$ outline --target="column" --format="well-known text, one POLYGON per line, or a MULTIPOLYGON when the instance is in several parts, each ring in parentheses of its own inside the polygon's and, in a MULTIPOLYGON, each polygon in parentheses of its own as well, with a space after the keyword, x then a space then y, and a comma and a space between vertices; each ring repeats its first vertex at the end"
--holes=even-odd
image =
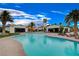
POLYGON ((25 32, 28 32, 28 28, 25 28, 25 32))
POLYGON ((11 24, 10 27, 10 33, 15 33, 14 24, 11 24))

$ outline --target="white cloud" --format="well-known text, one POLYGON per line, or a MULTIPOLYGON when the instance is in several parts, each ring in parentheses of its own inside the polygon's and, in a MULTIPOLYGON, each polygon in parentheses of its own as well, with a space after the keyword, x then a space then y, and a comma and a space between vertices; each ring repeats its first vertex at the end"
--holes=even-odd
POLYGON ((39 19, 34 15, 28 14, 23 17, 28 18, 35 20, 39 19))
POLYGON ((12 16, 23 16, 27 15, 25 12, 13 9, 1 8, 0 7, 0 11, 1 13, 4 9, 5 10, 9 11, 12 16))
POLYGON ((21 8, 19 7, 21 6, 17 5, 14 7, 21 8))
POLYGON ((60 14, 65 15, 66 13, 59 11, 54 11, 54 10, 50 12, 55 13, 56 13, 60 14))
POLYGON ((22 25, 27 24, 28 24, 33 21, 33 22, 37 23, 40 22, 40 24, 43 20, 43 18, 47 18, 47 20, 50 20, 51 18, 44 16, 46 15, 38 14, 35 15, 29 14, 19 10, 11 9, 0 8, 0 12, 3 12, 1 11, 6 10, 10 12, 10 13, 13 17, 18 16, 23 17, 23 20, 22 18, 20 19, 14 19, 14 24, 24 24, 22 25), (39 17, 41 18, 38 18, 39 17))
POLYGON ((32 21, 29 20, 24 19, 20 20, 16 20, 15 19, 14 24, 18 25, 21 24, 23 25, 28 24, 32 21))
POLYGON ((44 19, 45 15, 39 14, 38 14, 35 16, 39 17, 43 17, 44 19))
POLYGON ((0 12, 3 12, 1 11, 5 10, 9 11, 12 16, 20 16, 26 18, 37 19, 37 17, 33 15, 26 13, 25 12, 13 9, 10 9, 0 8, 0 12))
POLYGON ((42 20, 45 18, 48 20, 52 19, 48 17, 45 17, 47 16, 40 14, 35 15, 38 17, 40 17, 41 21, 42 20))
POLYGON ((20 19, 22 20, 15 19, 14 24, 18 25, 20 25, 18 24, 27 25, 31 22, 37 23, 41 23, 43 21, 41 20, 34 20, 24 19, 20 19))
POLYGON ((46 16, 47 20, 51 20, 52 19, 47 17, 46 16))
POLYGON ((44 17, 44 18, 40 18, 40 20, 44 21, 42 20, 45 18, 48 20, 50 20, 52 19, 48 17, 44 17))

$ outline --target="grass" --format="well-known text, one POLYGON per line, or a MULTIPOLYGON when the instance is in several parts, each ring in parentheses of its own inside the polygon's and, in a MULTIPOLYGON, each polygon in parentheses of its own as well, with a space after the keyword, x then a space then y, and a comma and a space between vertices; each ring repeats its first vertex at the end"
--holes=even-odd
POLYGON ((19 33, 7 33, 9 34, 1 35, 0 34, 0 38, 2 38, 15 35, 19 35, 19 33))

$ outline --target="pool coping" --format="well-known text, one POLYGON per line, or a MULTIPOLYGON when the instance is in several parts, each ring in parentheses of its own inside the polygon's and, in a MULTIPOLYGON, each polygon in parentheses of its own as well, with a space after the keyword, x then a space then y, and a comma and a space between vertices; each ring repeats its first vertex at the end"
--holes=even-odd
POLYGON ((79 42, 79 39, 75 39, 74 37, 70 37, 59 35, 57 34, 59 33, 46 33, 45 35, 49 37, 61 38, 62 38, 66 40, 77 42, 79 42))

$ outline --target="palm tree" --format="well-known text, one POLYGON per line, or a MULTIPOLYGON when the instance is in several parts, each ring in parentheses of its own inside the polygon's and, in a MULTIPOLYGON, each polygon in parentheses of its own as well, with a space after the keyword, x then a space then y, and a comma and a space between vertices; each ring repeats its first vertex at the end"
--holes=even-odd
POLYGON ((2 33, 5 34, 5 26, 8 21, 11 22, 13 22, 12 17, 8 11, 4 10, 4 12, 3 10, 0 16, 0 19, 2 23, 2 33))
POLYGON ((62 23, 60 22, 59 24, 60 28, 63 27, 62 23))
POLYGON ((59 26, 60 26, 59 29, 59 33, 62 34, 62 32, 64 28, 64 27, 60 21, 59 26))
POLYGON ((45 17, 43 20, 44 25, 43 26, 43 30, 45 31, 46 30, 46 26, 47 20, 45 17))
MULTIPOLYGON (((30 23, 31 29, 33 29, 33 26, 35 26, 35 23, 33 22, 30 23)), ((32 30, 32 31, 33 31, 34 30, 32 30)))
POLYGON ((65 20, 68 25, 70 25, 70 22, 73 22, 74 24, 74 32, 75 38, 77 38, 77 34, 78 28, 77 27, 77 23, 79 20, 79 10, 75 9, 76 10, 72 10, 66 17, 65 20))
POLYGON ((59 24, 60 25, 62 25, 61 21, 59 24))
POLYGON ((57 25, 55 22, 54 25, 57 25))

